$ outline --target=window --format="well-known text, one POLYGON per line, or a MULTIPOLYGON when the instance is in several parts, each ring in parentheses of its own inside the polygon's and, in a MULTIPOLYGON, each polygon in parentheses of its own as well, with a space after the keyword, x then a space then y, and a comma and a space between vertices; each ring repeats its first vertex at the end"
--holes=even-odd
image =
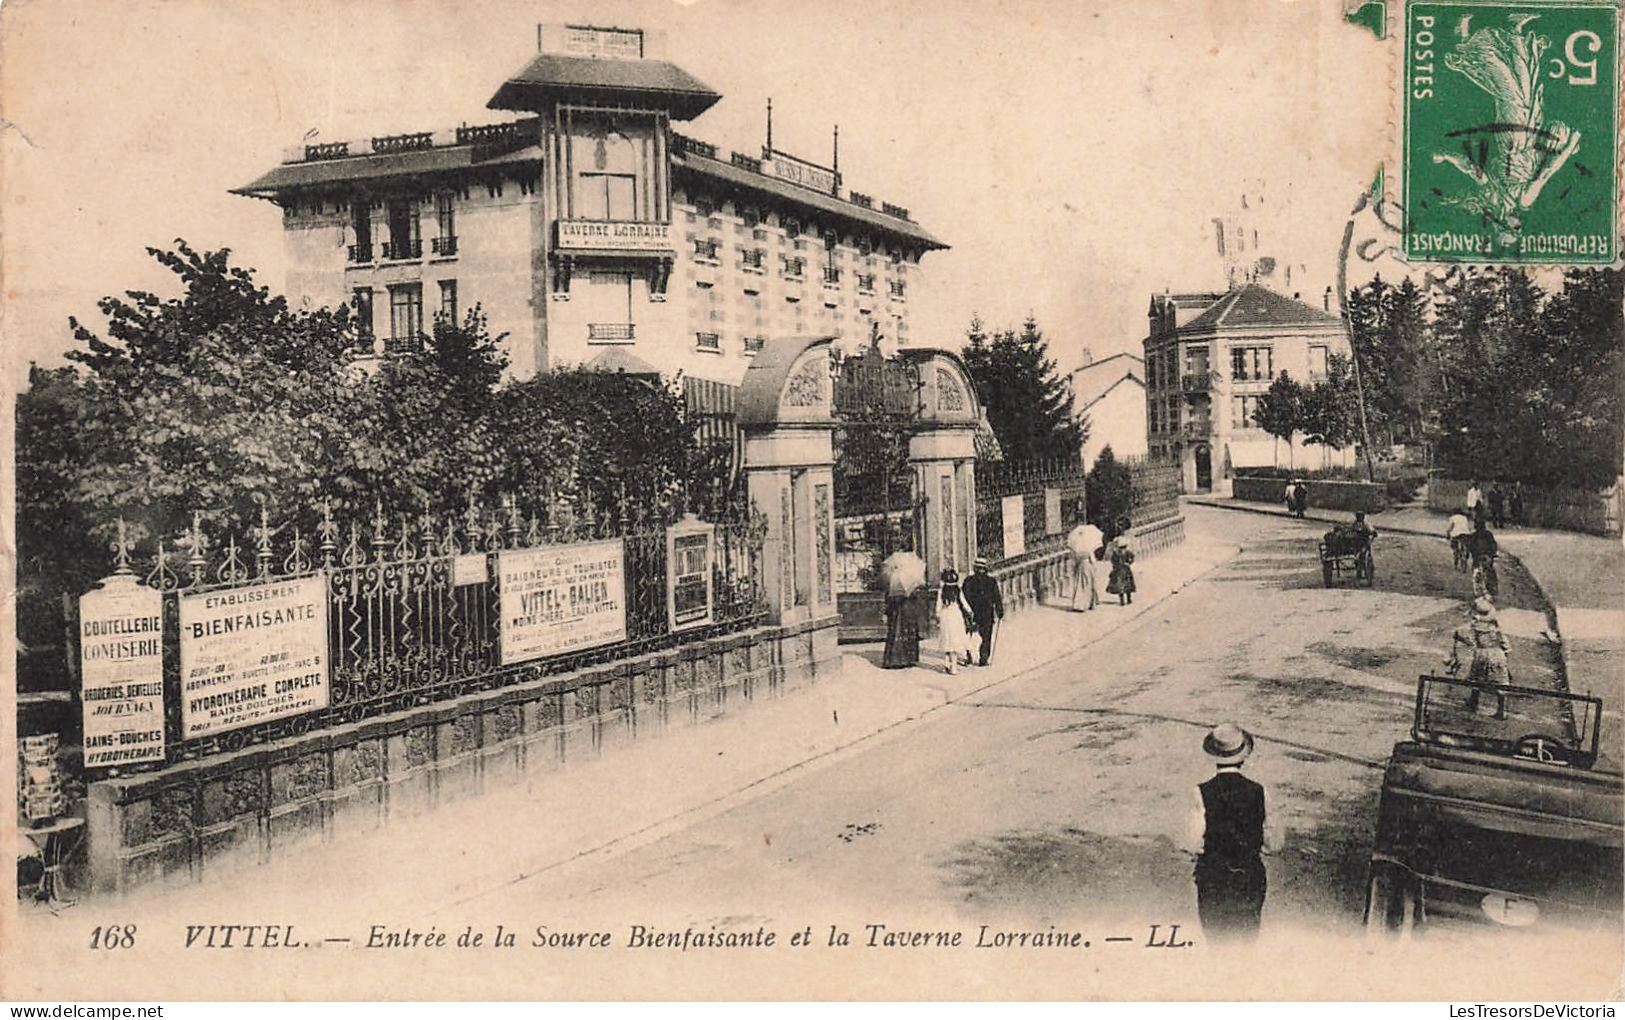
POLYGON ((760 271, 763 265, 763 250, 755 248, 741 249, 741 256, 742 264, 745 268, 760 271))
POLYGON ((422 286, 418 283, 389 286, 391 309, 391 349, 416 348, 423 331, 422 286))
POLYGON ((781 268, 783 276, 799 279, 804 275, 805 267, 805 259, 801 257, 795 257, 781 256, 781 268))
POLYGON ((720 352, 720 334, 713 332, 700 332, 696 334, 697 340, 696 345, 698 350, 708 352, 720 352))
POLYGON ((373 292, 370 287, 354 288, 352 304, 356 315, 358 335, 364 338, 372 338, 374 334, 373 292))
POLYGON ((438 235, 433 241, 432 248, 435 255, 456 255, 456 240, 454 202, 454 195, 448 191, 436 194, 436 218, 438 235))
POLYGON ((635 176, 631 174, 584 172, 579 175, 576 210, 578 217, 591 220, 635 220, 635 176))
POLYGON ((366 262, 372 260, 371 202, 359 198, 352 203, 352 227, 355 240, 349 251, 350 260, 356 262, 366 262))
POLYGON ((458 325, 458 310, 457 281, 453 280, 443 280, 439 282, 440 296, 439 316, 447 325, 454 326, 458 325))
POLYGON ((697 239, 693 241, 695 259, 713 262, 717 261, 719 242, 713 239, 697 239))
POLYGON ((412 199, 394 199, 387 204, 387 225, 389 232, 389 240, 385 247, 384 258, 389 259, 410 259, 421 257, 420 227, 417 201, 412 199))
POLYGON ((755 228, 761 221, 760 213, 755 208, 746 207, 741 212, 741 217, 746 228, 755 228))
POLYGON ((765 345, 765 337, 759 336, 749 336, 744 338, 743 347, 745 355, 752 356, 761 351, 765 345))
POLYGON ((698 298, 697 307, 707 309, 707 319, 713 322, 722 320, 723 314, 718 302, 719 298, 713 284, 703 281, 697 281, 698 298))
POLYGON ((872 294, 874 291, 874 274, 859 274, 857 277, 858 289, 861 294, 872 294))
POLYGON ((799 238, 801 231, 801 227, 799 221, 793 218, 785 220, 783 225, 788 238, 792 239, 799 238))
POLYGON ((701 197, 694 200, 696 214, 701 217, 705 217, 709 218, 715 212, 715 205, 711 199, 701 197))
POLYGON ((1237 429, 1255 429, 1259 427, 1254 420, 1254 416, 1258 408, 1260 398, 1256 395, 1232 397, 1233 413, 1233 427, 1237 429))
POLYGON ((1232 379, 1240 381, 1258 381, 1271 379, 1273 375, 1272 347, 1237 347, 1231 349, 1232 363, 1232 379))
POLYGON ((1328 365, 1329 347, 1325 345, 1310 345, 1309 350, 1309 373, 1311 377, 1325 377, 1328 373, 1328 365))

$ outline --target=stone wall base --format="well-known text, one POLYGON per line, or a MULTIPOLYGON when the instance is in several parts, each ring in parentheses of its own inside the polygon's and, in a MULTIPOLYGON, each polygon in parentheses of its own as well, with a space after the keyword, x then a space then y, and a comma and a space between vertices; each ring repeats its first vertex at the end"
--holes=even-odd
POLYGON ((836 616, 796 625, 761 627, 568 674, 484 692, 140 774, 91 783, 87 811, 90 887, 94 893, 119 894, 149 883, 187 883, 267 861, 303 842, 331 841, 513 783, 676 727, 699 723, 840 671, 836 616))

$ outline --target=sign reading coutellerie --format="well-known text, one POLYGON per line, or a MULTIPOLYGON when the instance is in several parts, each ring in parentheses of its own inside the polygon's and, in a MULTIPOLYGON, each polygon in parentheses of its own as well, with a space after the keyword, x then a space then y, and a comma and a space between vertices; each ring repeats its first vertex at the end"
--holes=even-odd
POLYGON ((82 690, 84 764, 88 767, 105 767, 164 758, 165 745, 162 666, 162 595, 129 576, 118 575, 105 579, 100 587, 79 598, 79 635, 82 690))
POLYGON ((496 559, 500 590, 501 662, 506 665, 622 641, 627 635, 623 543, 619 540, 502 551, 496 559))
POLYGON ((567 250, 601 250, 668 251, 673 250, 670 225, 666 223, 648 222, 580 220, 559 220, 557 224, 557 248, 567 250))
POLYGON ((324 708, 329 704, 328 605, 325 577, 311 577, 182 597, 179 604, 182 728, 184 738, 206 735, 324 708))

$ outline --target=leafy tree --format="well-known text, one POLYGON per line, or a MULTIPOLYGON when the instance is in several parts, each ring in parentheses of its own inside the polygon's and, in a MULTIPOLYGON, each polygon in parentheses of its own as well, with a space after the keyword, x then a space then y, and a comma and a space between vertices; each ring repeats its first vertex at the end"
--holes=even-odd
POLYGON ((1305 428, 1305 406, 1306 392, 1284 369, 1259 398, 1253 417, 1256 425, 1277 440, 1275 459, 1278 464, 1278 442, 1286 439, 1289 449, 1289 462, 1295 460, 1295 451, 1292 445, 1292 437, 1305 428))
POLYGON ((1437 350, 1428 321, 1426 296, 1409 277, 1395 286, 1378 276, 1365 286, 1351 291, 1348 303, 1354 354, 1359 357, 1369 426, 1373 434, 1385 436, 1387 443, 1420 441, 1426 433, 1429 421, 1436 411, 1436 395, 1438 387, 1437 350))
POLYGON ((1027 318, 1019 335, 1011 330, 989 335, 980 319, 971 321, 962 355, 987 410, 988 418, 1006 459, 1017 462, 1035 460, 1077 460, 1088 431, 1088 422, 1075 413, 1070 389, 1056 373, 1056 364, 1048 355, 1047 344, 1035 320, 1027 318))
POLYGON ((1133 506, 1133 481, 1131 468, 1117 461, 1111 448, 1108 444, 1098 454, 1086 478, 1085 491, 1086 517, 1109 535, 1115 534, 1116 523, 1120 518, 1129 514, 1133 506))
POLYGON ((1301 423, 1305 442, 1340 450, 1354 441, 1358 430, 1355 418, 1357 397, 1348 357, 1334 353, 1328 359, 1327 376, 1301 392, 1301 423))

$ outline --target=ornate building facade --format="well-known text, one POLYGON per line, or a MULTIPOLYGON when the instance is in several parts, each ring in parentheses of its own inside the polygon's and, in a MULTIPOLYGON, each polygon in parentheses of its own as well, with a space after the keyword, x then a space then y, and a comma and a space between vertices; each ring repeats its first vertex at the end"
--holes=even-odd
POLYGON ((487 106, 516 114, 518 119, 492 125, 299 146, 279 165, 236 191, 280 206, 290 259, 289 296, 318 305, 353 304, 378 356, 423 343, 438 315, 458 320, 477 303, 506 342, 513 376, 524 378, 550 367, 582 364, 737 384, 768 335, 884 336, 908 345, 910 305, 924 254, 946 247, 899 207, 844 188, 836 157, 827 167, 778 152, 769 139, 758 156, 723 151, 673 129, 712 108, 721 96, 659 54, 660 40, 639 30, 543 25, 536 58, 500 85, 487 106))
POLYGON ((1154 294, 1148 311, 1149 331, 1144 341, 1148 451, 1152 456, 1181 462, 1185 492, 1209 492, 1225 477, 1227 469, 1291 464, 1302 468, 1353 465, 1356 451, 1304 445, 1296 435, 1289 444, 1269 436, 1252 420, 1259 399, 1282 371, 1306 385, 1325 377, 1331 354, 1349 355, 1349 345, 1340 319, 1327 311, 1250 282, 1223 293, 1154 294))

